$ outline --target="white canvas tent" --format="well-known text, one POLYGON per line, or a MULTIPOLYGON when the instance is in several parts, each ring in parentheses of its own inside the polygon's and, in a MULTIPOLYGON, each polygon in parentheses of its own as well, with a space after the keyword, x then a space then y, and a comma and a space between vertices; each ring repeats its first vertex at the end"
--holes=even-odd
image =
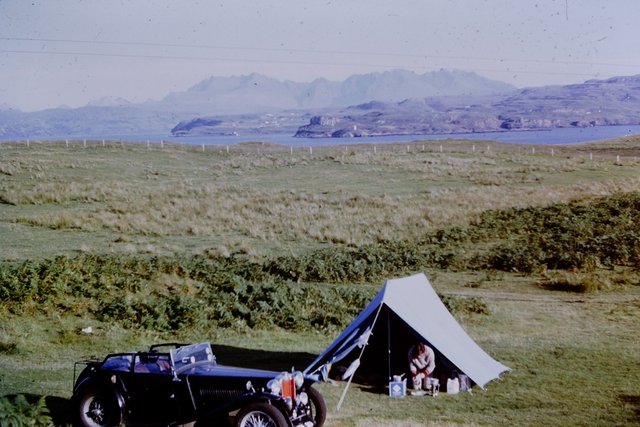
POLYGON ((408 349, 418 341, 425 341, 436 352, 436 366, 435 375, 445 381, 453 371, 465 374, 482 389, 490 381, 498 378, 508 367, 496 361, 474 342, 449 312, 430 284, 426 276, 422 273, 407 277, 388 280, 375 297, 346 329, 305 370, 306 374, 327 375, 329 369, 342 368, 341 374, 347 367, 352 366, 344 379, 350 376, 356 367, 356 377, 364 383, 381 386, 385 386, 393 375, 405 374, 408 368, 407 357, 408 349))

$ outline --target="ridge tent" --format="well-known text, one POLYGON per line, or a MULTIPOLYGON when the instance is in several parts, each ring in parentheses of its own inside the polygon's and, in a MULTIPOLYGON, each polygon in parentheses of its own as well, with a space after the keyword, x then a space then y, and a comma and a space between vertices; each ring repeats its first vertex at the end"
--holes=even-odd
POLYGON ((443 385, 454 371, 467 376, 482 389, 489 381, 499 378, 500 374, 511 369, 492 358, 474 342, 445 307, 423 273, 412 276, 387 280, 379 292, 348 327, 304 370, 305 374, 316 375, 323 379, 337 375, 344 379, 357 378, 361 383, 381 387, 386 386, 394 375, 406 374, 408 370, 408 351, 417 341, 423 341, 433 349, 436 357, 436 367, 433 374, 443 385))

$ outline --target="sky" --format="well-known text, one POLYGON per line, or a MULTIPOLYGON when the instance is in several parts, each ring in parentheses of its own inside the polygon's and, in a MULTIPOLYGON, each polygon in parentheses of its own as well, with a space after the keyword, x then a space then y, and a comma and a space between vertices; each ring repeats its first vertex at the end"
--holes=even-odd
POLYGON ((400 69, 423 73, 444 69, 470 71, 520 87, 576 83, 615 76, 640 74, 640 0, 343 0, 228 0, 0 0, 0 107, 32 111, 61 106, 78 107, 104 97, 123 98, 132 102, 160 99, 172 92, 182 91, 211 76, 238 76, 255 72, 281 80, 309 82, 319 77, 340 82, 351 75, 400 69))

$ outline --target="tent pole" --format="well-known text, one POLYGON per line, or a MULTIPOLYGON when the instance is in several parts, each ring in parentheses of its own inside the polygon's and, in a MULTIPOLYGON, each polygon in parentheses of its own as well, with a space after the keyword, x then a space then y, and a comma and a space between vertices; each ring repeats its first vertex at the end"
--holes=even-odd
MULTIPOLYGON (((376 315, 373 322, 371 326, 371 331, 369 335, 365 344, 363 345, 357 360, 359 362, 363 354, 365 349, 368 344, 369 339, 373 332, 374 327, 377 322, 383 304, 381 303, 377 310, 376 315)), ((357 367, 351 374, 339 401, 336 408, 336 411, 339 412, 347 392, 348 388, 351 383, 357 369, 357 367)))
POLYGON ((350 376, 346 385, 341 396, 336 408, 336 411, 339 412, 345 397, 350 384, 354 376, 355 372, 354 370, 354 373, 350 376))
POLYGON ((388 358, 388 380, 390 381, 392 377, 391 368, 391 347, 390 326, 390 316, 388 312, 387 313, 387 336, 388 358))

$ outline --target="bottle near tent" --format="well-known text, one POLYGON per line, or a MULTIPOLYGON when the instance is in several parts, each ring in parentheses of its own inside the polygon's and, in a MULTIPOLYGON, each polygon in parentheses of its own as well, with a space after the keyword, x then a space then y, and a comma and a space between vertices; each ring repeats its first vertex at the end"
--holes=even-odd
POLYGON ((462 392, 467 391, 465 392, 472 393, 470 380, 468 376, 464 374, 461 374, 457 377, 459 378, 460 390, 462 392))
POLYGON ((389 384, 389 391, 390 397, 395 398, 404 397, 406 394, 406 379, 403 379, 404 374, 400 375, 394 375, 392 379, 389 384))
POLYGON ((460 389, 460 384, 458 376, 457 371, 453 371, 453 372, 450 377, 447 381, 447 393, 450 394, 455 394, 459 393, 460 389))
POLYGON ((421 377, 417 376, 416 376, 412 378, 413 385, 413 389, 416 390, 420 390, 423 388, 422 385, 422 381, 421 377))
POLYGON ((440 387, 438 378, 428 377, 423 380, 423 388, 427 390, 427 393, 433 396, 438 396, 440 387))

